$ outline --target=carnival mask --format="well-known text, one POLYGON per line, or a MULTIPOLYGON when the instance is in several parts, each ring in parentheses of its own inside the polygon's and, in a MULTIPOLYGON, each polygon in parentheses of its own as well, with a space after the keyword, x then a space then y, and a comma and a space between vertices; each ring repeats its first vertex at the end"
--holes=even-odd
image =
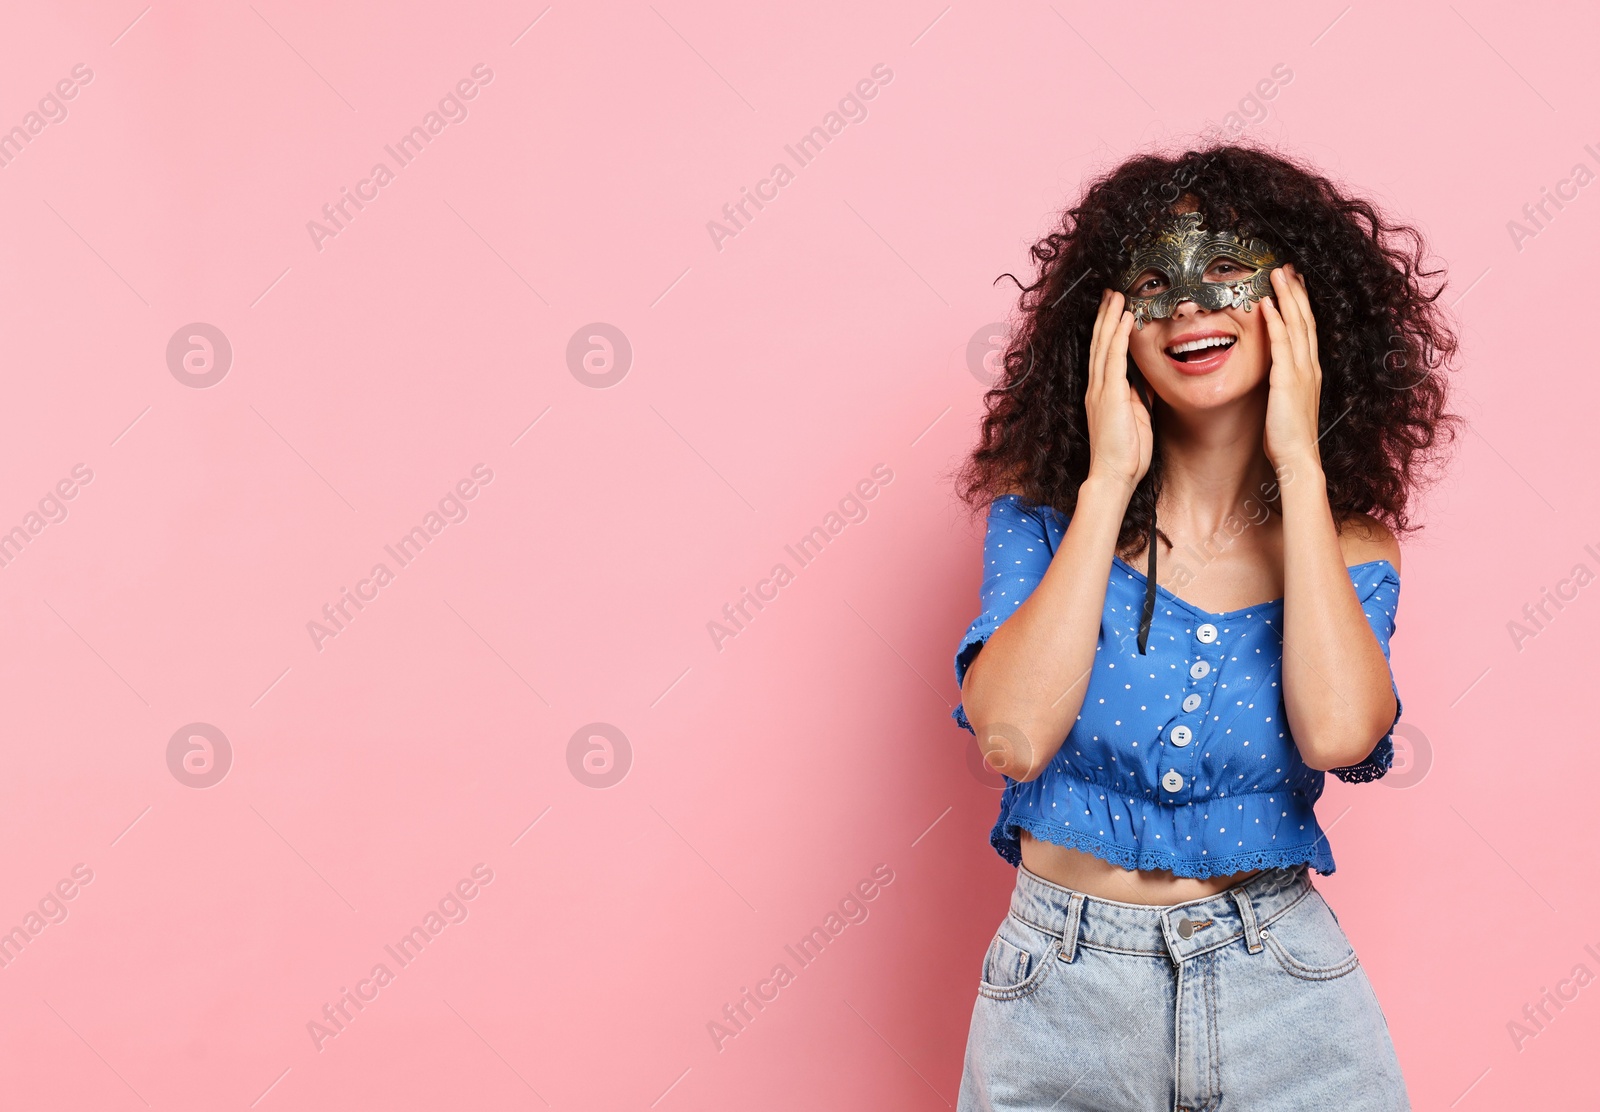
POLYGON ((1271 293, 1270 271, 1281 264, 1269 246, 1257 239, 1242 239, 1233 233, 1214 233, 1202 230, 1203 215, 1197 211, 1169 217, 1154 233, 1137 243, 1121 285, 1127 292, 1127 309, 1134 314, 1135 327, 1141 329, 1147 320, 1169 318, 1180 302, 1189 301, 1208 311, 1240 306, 1248 313, 1252 304, 1271 293), (1165 279, 1168 288, 1152 296, 1140 297, 1127 288, 1146 271, 1155 271, 1165 279), (1234 281, 1206 280, 1206 274, 1219 260, 1232 260, 1249 273, 1234 281))

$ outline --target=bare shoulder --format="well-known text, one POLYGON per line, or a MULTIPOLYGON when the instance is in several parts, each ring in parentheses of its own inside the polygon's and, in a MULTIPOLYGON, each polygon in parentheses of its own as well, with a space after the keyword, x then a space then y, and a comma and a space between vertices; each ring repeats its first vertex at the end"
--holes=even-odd
POLYGON ((1388 560, 1399 572, 1401 565, 1400 544, 1390 529, 1378 519, 1366 514, 1353 514, 1343 519, 1339 537, 1345 563, 1349 566, 1379 560, 1388 560))

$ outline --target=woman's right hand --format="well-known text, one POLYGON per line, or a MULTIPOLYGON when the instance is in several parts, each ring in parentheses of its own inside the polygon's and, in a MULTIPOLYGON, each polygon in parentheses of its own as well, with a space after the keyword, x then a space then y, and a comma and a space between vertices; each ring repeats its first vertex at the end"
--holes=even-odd
POLYGON ((1090 344, 1086 406, 1091 455, 1090 476, 1111 476, 1124 486, 1129 497, 1150 466, 1153 445, 1152 416, 1127 376, 1128 341, 1133 325, 1133 313, 1125 311, 1124 294, 1107 289, 1103 293, 1090 344))

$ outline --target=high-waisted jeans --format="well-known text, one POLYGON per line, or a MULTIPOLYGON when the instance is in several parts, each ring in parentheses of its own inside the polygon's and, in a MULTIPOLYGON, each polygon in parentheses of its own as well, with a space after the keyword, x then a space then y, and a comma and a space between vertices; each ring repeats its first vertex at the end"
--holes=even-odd
POLYGON ((1056 1112, 1301 1112, 1392 1112, 1411 1108, 1386 1021, 1354 949, 1304 866, 1268 870, 1217 896, 1164 907, 1107 901, 1058 886, 1020 867, 1010 909, 985 954, 961 1083, 958 1112, 1041 1110, 1056 1112))

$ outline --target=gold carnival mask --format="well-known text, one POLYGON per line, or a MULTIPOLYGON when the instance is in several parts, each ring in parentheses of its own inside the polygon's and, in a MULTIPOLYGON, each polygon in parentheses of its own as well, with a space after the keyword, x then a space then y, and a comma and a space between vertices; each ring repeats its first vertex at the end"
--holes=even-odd
POLYGON ((1270 247, 1258 239, 1243 239, 1229 232, 1213 233, 1202 230, 1203 215, 1197 211, 1175 215, 1136 245, 1121 284, 1124 291, 1146 271, 1155 271, 1167 281, 1167 288, 1154 296, 1143 297, 1127 292, 1127 309, 1134 314, 1135 327, 1141 329, 1147 320, 1169 318, 1180 302, 1191 301, 1207 311, 1241 306, 1247 313, 1254 302, 1271 293, 1270 271, 1281 264, 1270 247), (1205 274, 1222 259, 1231 260, 1255 273, 1234 281, 1206 281, 1205 274))

